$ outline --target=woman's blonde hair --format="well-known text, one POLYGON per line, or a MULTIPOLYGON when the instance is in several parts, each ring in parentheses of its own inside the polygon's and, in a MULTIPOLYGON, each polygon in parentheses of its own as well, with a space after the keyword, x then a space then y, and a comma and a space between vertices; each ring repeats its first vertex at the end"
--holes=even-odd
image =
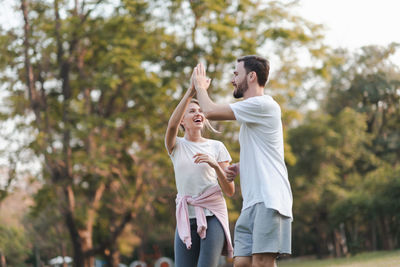
MULTIPOLYGON (((205 128, 210 131, 216 133, 222 133, 220 132, 213 127, 207 119, 205 119, 204 124, 205 128)), ((196 99, 191 99, 190 103, 194 103, 198 105, 199 106, 200 106, 199 101, 196 99)), ((185 131, 184 125, 180 124, 180 128, 184 131, 185 131)))

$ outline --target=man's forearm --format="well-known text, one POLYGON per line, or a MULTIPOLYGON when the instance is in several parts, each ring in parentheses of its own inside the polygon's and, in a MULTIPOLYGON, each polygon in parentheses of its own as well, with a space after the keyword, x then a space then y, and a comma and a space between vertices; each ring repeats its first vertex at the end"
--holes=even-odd
POLYGON ((194 74, 193 78, 198 100, 201 108, 203 112, 207 119, 214 120, 235 120, 234 114, 229 104, 217 104, 212 101, 209 96, 207 90, 210 84, 210 80, 206 76, 204 67, 201 63, 195 67, 194 74))
POLYGON ((212 120, 235 120, 235 117, 233 112, 229 105, 230 104, 217 104, 212 101, 209 97, 207 91, 203 89, 196 89, 197 93, 197 98, 200 104, 200 106, 203 112, 207 119, 212 120))

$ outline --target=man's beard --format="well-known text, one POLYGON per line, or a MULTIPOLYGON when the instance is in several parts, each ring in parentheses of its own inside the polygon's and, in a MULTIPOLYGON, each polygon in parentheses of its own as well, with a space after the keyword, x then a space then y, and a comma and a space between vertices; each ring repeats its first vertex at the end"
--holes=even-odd
POLYGON ((236 89, 233 93, 234 98, 242 98, 244 93, 247 91, 248 87, 247 81, 245 78, 241 83, 237 85, 236 89))

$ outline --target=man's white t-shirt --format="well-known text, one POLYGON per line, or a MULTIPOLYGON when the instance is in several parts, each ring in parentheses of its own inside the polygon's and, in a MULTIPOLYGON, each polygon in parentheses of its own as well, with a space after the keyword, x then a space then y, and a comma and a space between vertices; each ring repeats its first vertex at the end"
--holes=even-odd
POLYGON ((241 124, 239 137, 240 147, 240 178, 243 201, 243 210, 257 203, 264 202, 265 206, 276 210, 283 215, 292 218, 292 194, 284 158, 283 135, 281 117, 281 110, 279 104, 271 97, 266 95, 249 98, 245 100, 230 104, 232 110, 236 119, 241 124))
MULTIPOLYGON (((178 195, 183 196, 188 195, 194 197, 198 196, 209 188, 218 184, 218 178, 215 170, 206 163, 194 163, 194 155, 198 153, 208 154, 218 162, 229 162, 232 160, 226 148, 222 142, 216 140, 208 139, 204 142, 193 142, 181 137, 176 137, 176 143, 170 157, 173 163, 175 174, 175 178, 178 195)), ((189 218, 195 218, 195 214, 194 207, 188 204, 189 218)), ((206 216, 213 214, 209 210, 205 209, 206 216)))

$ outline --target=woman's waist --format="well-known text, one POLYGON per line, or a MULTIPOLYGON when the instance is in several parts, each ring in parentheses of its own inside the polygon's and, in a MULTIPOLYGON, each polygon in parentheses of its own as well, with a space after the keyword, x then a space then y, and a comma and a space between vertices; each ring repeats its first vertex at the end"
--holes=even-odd
POLYGON ((188 183, 182 184, 177 183, 177 197, 185 197, 197 198, 203 194, 208 190, 211 188, 216 187, 220 188, 219 187, 219 185, 217 181, 210 181, 200 184, 193 184, 188 183))

